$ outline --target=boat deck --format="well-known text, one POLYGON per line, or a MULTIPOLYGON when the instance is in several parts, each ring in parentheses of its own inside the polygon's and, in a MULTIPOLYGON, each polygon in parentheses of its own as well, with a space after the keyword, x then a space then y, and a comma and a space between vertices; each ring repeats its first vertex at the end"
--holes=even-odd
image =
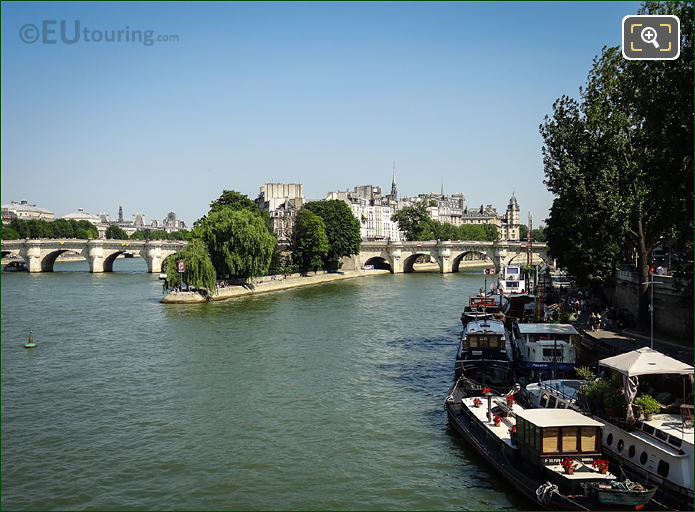
MULTIPOLYGON (((474 399, 480 397, 470 397, 461 399, 462 404, 471 411, 471 412, 483 425, 487 426, 490 432, 499 438, 510 447, 517 448, 513 442, 509 430, 511 427, 516 425, 516 420, 514 416, 509 416, 503 417, 499 427, 495 427, 494 422, 488 419, 487 414, 487 399, 483 397, 483 404, 479 407, 475 407, 473 403, 474 399)), ((492 408, 499 406, 505 409, 508 409, 503 399, 497 398, 492 398, 492 408)), ((523 409, 523 407, 515 403, 511 411, 523 409)))

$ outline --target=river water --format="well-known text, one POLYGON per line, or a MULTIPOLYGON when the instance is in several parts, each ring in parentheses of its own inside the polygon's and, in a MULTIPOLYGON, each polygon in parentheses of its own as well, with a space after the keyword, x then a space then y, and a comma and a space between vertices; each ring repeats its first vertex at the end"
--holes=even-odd
POLYGON ((113 273, 89 274, 86 262, 57 263, 54 274, 2 274, 2 415, 2 509, 305 509, 440 510, 521 509, 529 506, 448 428, 443 402, 452 379, 460 315, 467 298, 483 286, 483 275, 420 273, 366 277, 222 302, 194 305, 163 305, 161 281, 146 272, 144 260, 116 260, 113 273), (24 349, 29 328, 33 330, 38 348, 24 349))

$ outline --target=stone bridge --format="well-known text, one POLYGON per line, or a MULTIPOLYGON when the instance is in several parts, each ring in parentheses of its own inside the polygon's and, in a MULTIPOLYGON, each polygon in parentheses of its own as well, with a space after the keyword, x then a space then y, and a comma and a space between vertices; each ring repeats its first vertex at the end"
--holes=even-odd
MULTIPOLYGON (((361 268, 365 265, 373 264, 378 268, 389 268, 392 273, 412 272, 414 264, 419 256, 429 256, 438 263, 441 273, 458 272, 460 263, 465 256, 472 253, 485 255, 494 265, 498 273, 503 266, 515 263, 526 265, 526 242, 510 241, 424 241, 399 242, 377 241, 379 242, 362 242, 360 254, 344 259, 343 268, 347 270, 361 268)), ((554 266, 552 259, 548 256, 546 244, 535 242, 532 247, 532 253, 535 260, 539 258, 550 266, 554 266)), ((481 265, 485 265, 485 261, 481 259, 481 265)))
POLYGON ((147 263, 148 273, 161 273, 161 266, 164 259, 168 256, 177 252, 188 243, 184 241, 140 240, 120 240, 98 239, 91 240, 79 239, 27 239, 2 241, 1 253, 3 258, 12 255, 21 257, 26 262, 29 272, 52 272, 54 263, 60 254, 70 251, 81 253, 89 263, 89 268, 91 273, 112 272, 114 260, 120 255, 126 253, 139 254, 147 263))

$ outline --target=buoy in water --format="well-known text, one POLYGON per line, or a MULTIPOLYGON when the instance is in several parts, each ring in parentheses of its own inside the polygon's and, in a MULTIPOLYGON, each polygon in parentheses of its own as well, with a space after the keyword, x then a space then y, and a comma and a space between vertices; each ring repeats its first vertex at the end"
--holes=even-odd
POLYGON ((29 334, 28 342, 24 344, 24 347, 27 348, 32 348, 36 347, 37 344, 35 343, 33 339, 32 330, 31 331, 30 329, 29 334))

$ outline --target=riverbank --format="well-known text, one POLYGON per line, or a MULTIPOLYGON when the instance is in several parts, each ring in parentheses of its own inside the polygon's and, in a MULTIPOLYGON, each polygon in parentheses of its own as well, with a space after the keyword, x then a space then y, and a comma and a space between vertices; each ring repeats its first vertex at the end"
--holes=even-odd
MULTIPOLYGON (((218 293, 209 299, 213 301, 219 301, 243 296, 252 295, 318 284, 359 277, 366 277, 391 273, 389 270, 369 270, 347 271, 338 273, 312 272, 305 276, 294 274, 286 278, 271 276, 256 279, 252 288, 243 286, 232 286, 218 289, 218 293)), ((208 301, 196 292, 171 292, 162 299, 161 303, 172 304, 181 304, 202 303, 208 301)))

